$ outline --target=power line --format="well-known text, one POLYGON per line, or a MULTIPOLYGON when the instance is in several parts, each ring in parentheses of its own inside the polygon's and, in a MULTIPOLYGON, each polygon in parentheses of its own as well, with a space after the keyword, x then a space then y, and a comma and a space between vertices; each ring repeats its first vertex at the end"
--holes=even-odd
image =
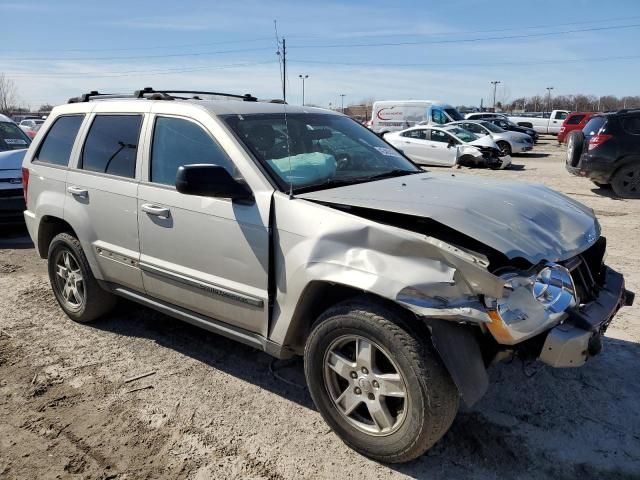
POLYGON ((331 61, 290 59, 291 62, 302 64, 334 65, 347 66, 397 67, 475 67, 498 66, 516 66, 539 65, 554 64, 577 63, 587 63, 603 61, 608 61, 638 59, 640 55, 631 55, 627 56, 596 57, 576 59, 555 59, 541 60, 530 62, 525 61, 489 62, 463 63, 458 62, 454 63, 390 63, 368 62, 341 62, 331 61))
POLYGON ((259 48, 253 48, 226 50, 220 51, 198 52, 190 53, 168 54, 133 56, 96 57, 48 57, 0 57, 0 60, 11 61, 62 61, 95 60, 120 60, 143 59, 157 58, 182 57, 203 56, 221 54, 247 52, 252 52, 272 50, 272 47, 261 47, 259 48))
POLYGON ((546 32, 527 34, 487 37, 472 38, 466 39, 452 39, 428 41, 387 42, 367 43, 336 44, 314 45, 295 45, 289 48, 301 49, 308 48, 349 48, 372 47, 401 46, 421 45, 432 44, 441 44, 464 43, 494 40, 503 40, 560 35, 593 31, 599 31, 615 29, 634 28, 640 27, 640 24, 632 24, 628 25, 621 25, 605 27, 597 27, 551 32, 546 32))
POLYGON ((156 75, 180 73, 192 72, 206 70, 212 70, 243 67, 259 65, 272 64, 277 63, 277 60, 267 60, 269 61, 240 63, 221 65, 216 65, 188 68, 180 68, 157 70, 134 70, 118 72, 94 72, 44 73, 18 72, 14 73, 8 72, 5 74, 10 77, 20 78, 29 77, 45 77, 49 78, 53 77, 60 78, 81 76, 90 77, 103 77, 108 78, 147 75, 156 75))

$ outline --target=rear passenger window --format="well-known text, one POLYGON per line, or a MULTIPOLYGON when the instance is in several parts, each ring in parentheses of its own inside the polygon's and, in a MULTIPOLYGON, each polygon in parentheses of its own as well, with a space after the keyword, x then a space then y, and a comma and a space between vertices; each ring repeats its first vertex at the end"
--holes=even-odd
POLYGON ((152 182, 169 185, 175 185, 176 175, 179 166, 191 164, 213 164, 225 168, 230 174, 234 176, 234 167, 230 159, 220 145, 201 127, 192 121, 171 117, 157 117, 154 130, 151 159, 150 180, 152 182))
POLYGON ((80 167, 85 170, 131 178, 135 177, 135 169, 138 144, 142 120, 142 115, 97 115, 91 126, 84 145, 80 167))
POLYGON ((48 131, 34 159, 40 162, 53 164, 63 166, 67 166, 69 162, 71 151, 81 125, 84 119, 84 115, 69 115, 59 117, 54 123, 48 131))
POLYGON ((566 124, 569 125, 576 125, 580 123, 584 117, 584 115, 575 115, 570 117, 566 120, 566 124))

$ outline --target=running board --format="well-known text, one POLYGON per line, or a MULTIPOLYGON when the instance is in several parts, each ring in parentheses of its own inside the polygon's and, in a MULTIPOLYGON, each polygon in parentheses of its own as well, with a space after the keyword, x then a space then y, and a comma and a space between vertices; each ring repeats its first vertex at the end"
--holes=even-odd
POLYGON ((273 356, 282 359, 289 358, 294 355, 291 350, 273 342, 258 334, 243 329, 237 328, 222 322, 153 298, 121 286, 109 285, 109 290, 117 295, 148 307, 172 317, 206 330, 226 337, 265 352, 273 356))

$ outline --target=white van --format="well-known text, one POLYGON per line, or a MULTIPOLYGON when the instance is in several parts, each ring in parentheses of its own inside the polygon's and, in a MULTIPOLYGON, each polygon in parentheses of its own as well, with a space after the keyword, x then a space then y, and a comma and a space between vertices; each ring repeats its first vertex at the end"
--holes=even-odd
POLYGON ((439 101, 425 100, 402 100, 400 101, 376 101, 373 105, 372 120, 371 129, 376 133, 382 134, 384 133, 403 130, 421 123, 426 124, 436 124, 440 125, 455 121, 464 120, 463 115, 450 105, 439 101))

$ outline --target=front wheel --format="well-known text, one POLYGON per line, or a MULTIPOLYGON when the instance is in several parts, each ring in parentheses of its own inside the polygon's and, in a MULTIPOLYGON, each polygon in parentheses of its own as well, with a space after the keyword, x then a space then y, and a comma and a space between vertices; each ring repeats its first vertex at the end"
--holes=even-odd
POLYGON ((500 157, 505 156, 509 155, 509 157, 512 153, 511 147, 509 143, 504 141, 500 141, 496 143, 500 151, 500 157))
POLYGON ((405 462, 419 457, 447 432, 458 410, 458 392, 450 376, 433 349, 426 333, 418 336, 400 315, 371 303, 359 302, 345 302, 323 313, 309 337, 305 349, 305 373, 310 392, 316 406, 325 420, 347 445, 364 455, 379 461, 394 463, 405 462))

